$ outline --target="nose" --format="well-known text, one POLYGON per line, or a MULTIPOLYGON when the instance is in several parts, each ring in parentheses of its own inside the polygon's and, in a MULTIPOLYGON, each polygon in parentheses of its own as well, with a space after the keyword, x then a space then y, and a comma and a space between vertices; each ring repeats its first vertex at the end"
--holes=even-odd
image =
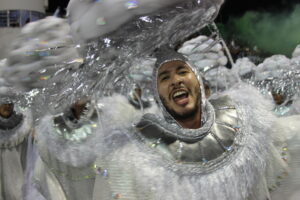
POLYGON ((175 85, 175 87, 181 85, 183 82, 182 77, 176 74, 173 75, 171 86, 172 84, 173 88, 175 85))

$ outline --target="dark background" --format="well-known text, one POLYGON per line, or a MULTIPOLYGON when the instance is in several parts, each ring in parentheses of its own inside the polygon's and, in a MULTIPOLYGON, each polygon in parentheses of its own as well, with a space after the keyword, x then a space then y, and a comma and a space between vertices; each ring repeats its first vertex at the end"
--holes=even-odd
POLYGON ((48 9, 45 11, 50 15, 55 12, 56 9, 59 8, 60 8, 62 16, 63 15, 65 15, 66 11, 65 13, 65 8, 67 7, 69 0, 49 0, 48 5, 49 3, 48 9))
MULTIPOLYGON (((261 11, 276 12, 280 12, 284 10, 288 10, 287 11, 291 10, 296 3, 300 3, 300 0, 225 0, 225 3, 224 3, 217 20, 218 21, 222 22, 227 21, 229 16, 239 16, 243 15, 246 11, 261 11)), ((57 8, 61 8, 62 14, 65 14, 65 8, 67 7, 69 0, 49 0, 49 7, 47 11, 49 14, 54 13, 57 8)))
POLYGON ((296 3, 300 3, 300 0, 225 0, 225 2, 223 5, 218 17, 217 21, 225 22, 227 21, 229 16, 231 16, 238 17, 242 15, 247 11, 269 12, 281 12, 284 10, 288 12, 288 11, 292 10, 296 3))

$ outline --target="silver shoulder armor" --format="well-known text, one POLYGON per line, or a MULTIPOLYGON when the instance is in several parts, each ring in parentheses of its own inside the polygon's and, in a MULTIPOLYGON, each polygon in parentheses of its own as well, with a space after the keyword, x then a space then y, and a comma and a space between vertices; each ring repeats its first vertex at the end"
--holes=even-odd
POLYGON ((238 121, 238 117, 236 109, 231 100, 227 95, 218 99, 210 101, 215 109, 215 121, 209 134, 200 142, 203 147, 204 151, 203 158, 207 160, 211 160, 216 158, 225 152, 231 151, 233 147, 232 146, 236 135, 239 130, 238 121))
POLYGON ((170 150, 177 160, 188 162, 201 162, 206 163, 215 159, 222 156, 226 156, 229 152, 233 150, 233 145, 235 137, 240 129, 238 125, 238 117, 236 109, 231 100, 228 96, 225 96, 211 101, 212 106, 214 107, 215 119, 211 128, 205 137, 199 141, 195 143, 186 143, 178 140, 168 146, 170 150))

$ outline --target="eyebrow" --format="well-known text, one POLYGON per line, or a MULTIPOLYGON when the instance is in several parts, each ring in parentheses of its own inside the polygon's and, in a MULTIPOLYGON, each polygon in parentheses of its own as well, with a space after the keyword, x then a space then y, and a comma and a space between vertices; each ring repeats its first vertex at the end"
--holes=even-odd
POLYGON ((160 73, 159 74, 158 76, 159 78, 164 75, 169 74, 169 72, 170 71, 166 70, 160 73))
POLYGON ((187 69, 188 67, 181 65, 177 67, 176 70, 177 71, 178 71, 182 69, 187 69))
MULTIPOLYGON (((171 73, 167 70, 164 71, 160 73, 159 72, 158 78, 160 78, 162 76, 171 73)), ((188 69, 189 68, 183 65, 181 65, 177 67, 176 70, 177 71, 184 69, 188 69)))

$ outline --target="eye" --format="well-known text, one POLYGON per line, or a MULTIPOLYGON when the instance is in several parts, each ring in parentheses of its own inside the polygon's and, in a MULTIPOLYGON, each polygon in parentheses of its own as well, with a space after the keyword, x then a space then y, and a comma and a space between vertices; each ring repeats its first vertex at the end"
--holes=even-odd
POLYGON ((169 79, 169 76, 163 76, 161 79, 161 81, 165 81, 165 80, 169 79))
POLYGON ((183 75, 187 74, 189 72, 186 70, 182 70, 178 72, 178 74, 183 75))

